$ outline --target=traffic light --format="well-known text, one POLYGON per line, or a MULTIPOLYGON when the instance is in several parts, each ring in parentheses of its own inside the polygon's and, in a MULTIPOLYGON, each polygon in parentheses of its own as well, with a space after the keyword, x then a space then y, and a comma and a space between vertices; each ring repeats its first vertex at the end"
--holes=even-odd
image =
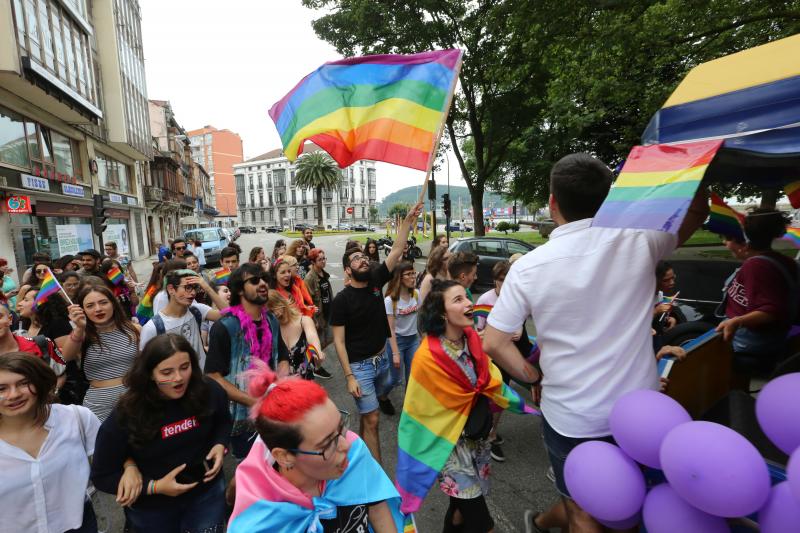
POLYGON ((103 196, 99 194, 95 194, 93 198, 94 202, 93 209, 93 228, 95 235, 100 236, 101 237, 107 226, 107 220, 109 217, 108 210, 104 206, 104 200, 103 196))
POLYGON ((443 211, 447 219, 450 219, 451 215, 451 203, 450 199, 449 194, 446 193, 442 195, 443 205, 443 211))

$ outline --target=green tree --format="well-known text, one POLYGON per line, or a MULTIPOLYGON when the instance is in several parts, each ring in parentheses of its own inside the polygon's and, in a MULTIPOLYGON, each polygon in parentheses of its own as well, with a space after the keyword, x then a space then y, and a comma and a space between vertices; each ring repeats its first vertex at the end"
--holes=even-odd
POLYGON ((369 219, 370 223, 374 223, 378 221, 378 215, 379 211, 377 207, 373 206, 369 206, 369 219))
POLYGON ((340 176, 340 171, 337 165, 325 152, 319 150, 302 155, 297 161, 295 178, 297 188, 310 188, 316 190, 316 198, 318 218, 318 227, 324 227, 323 218, 322 199, 323 191, 332 191, 337 188, 340 176))
POLYGON ((411 206, 406 203, 396 203, 391 206, 388 211, 389 217, 394 218, 405 218, 409 211, 411 206))

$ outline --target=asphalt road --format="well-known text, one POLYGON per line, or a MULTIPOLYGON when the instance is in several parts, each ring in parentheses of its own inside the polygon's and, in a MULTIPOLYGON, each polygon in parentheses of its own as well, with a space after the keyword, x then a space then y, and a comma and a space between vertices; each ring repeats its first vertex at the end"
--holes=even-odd
MULTIPOLYGON (((503 463, 493 462, 492 478, 492 490, 487 499, 489 507, 496 524, 495 531, 499 533, 524 532, 523 515, 525 508, 545 510, 558 499, 550 481, 546 477, 548 462, 541 438, 540 421, 537 417, 504 414, 499 430, 505 441, 502 447, 508 459, 503 463)), ((393 478, 397 455, 397 426, 403 399, 403 387, 398 387, 389 395, 399 414, 389 417, 381 414, 380 429, 383 465, 389 476, 393 478)), ((424 533, 441 531, 448 498, 435 486, 430 492, 420 512, 416 515, 418 530, 424 533)), ((324 367, 334 375, 331 380, 321 382, 334 402, 343 409, 355 412, 355 403, 347 391, 340 366, 332 345, 326 351, 327 361, 324 367)), ((343 274, 341 259, 347 238, 346 234, 334 236, 321 236, 314 239, 314 243, 325 251, 328 259, 328 271, 331 275, 334 294, 343 288, 343 274)), ((270 253, 279 235, 260 232, 255 234, 243 234, 237 242, 242 248, 244 261, 252 246, 262 246, 270 253)), ((136 267, 140 280, 145 280, 149 274, 148 268, 139 268, 140 262, 136 267)), ((424 261, 420 260, 416 264, 419 271, 424 267, 424 261)), ((358 430, 356 421, 352 429, 358 430)))

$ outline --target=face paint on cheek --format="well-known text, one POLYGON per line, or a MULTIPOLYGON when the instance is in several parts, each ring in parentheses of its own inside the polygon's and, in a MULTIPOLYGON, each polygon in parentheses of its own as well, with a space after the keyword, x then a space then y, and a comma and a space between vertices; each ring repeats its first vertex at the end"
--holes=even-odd
POLYGON ((168 379, 164 380, 160 380, 156 381, 157 386, 170 386, 173 384, 182 381, 179 379, 168 379))

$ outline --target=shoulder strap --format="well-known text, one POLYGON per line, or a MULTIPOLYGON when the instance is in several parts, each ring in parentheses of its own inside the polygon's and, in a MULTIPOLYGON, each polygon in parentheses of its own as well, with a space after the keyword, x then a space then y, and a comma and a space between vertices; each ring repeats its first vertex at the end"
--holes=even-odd
POLYGON ((193 306, 189 306, 189 310, 194 317, 198 326, 198 330, 200 328, 203 318, 202 319, 202 314, 200 310, 193 306))
POLYGON ((36 335, 32 339, 36 344, 40 351, 42 356, 48 360, 50 359, 50 354, 48 338, 43 335, 36 335))
POLYGON ((163 320, 160 315, 160 313, 156 313, 151 320, 155 326, 157 335, 161 335, 165 333, 165 325, 163 320))
POLYGON ((84 426, 80 414, 79 407, 76 403, 71 406, 76 418, 79 429, 82 443, 84 451, 88 452, 86 449, 86 436, 84 426))

